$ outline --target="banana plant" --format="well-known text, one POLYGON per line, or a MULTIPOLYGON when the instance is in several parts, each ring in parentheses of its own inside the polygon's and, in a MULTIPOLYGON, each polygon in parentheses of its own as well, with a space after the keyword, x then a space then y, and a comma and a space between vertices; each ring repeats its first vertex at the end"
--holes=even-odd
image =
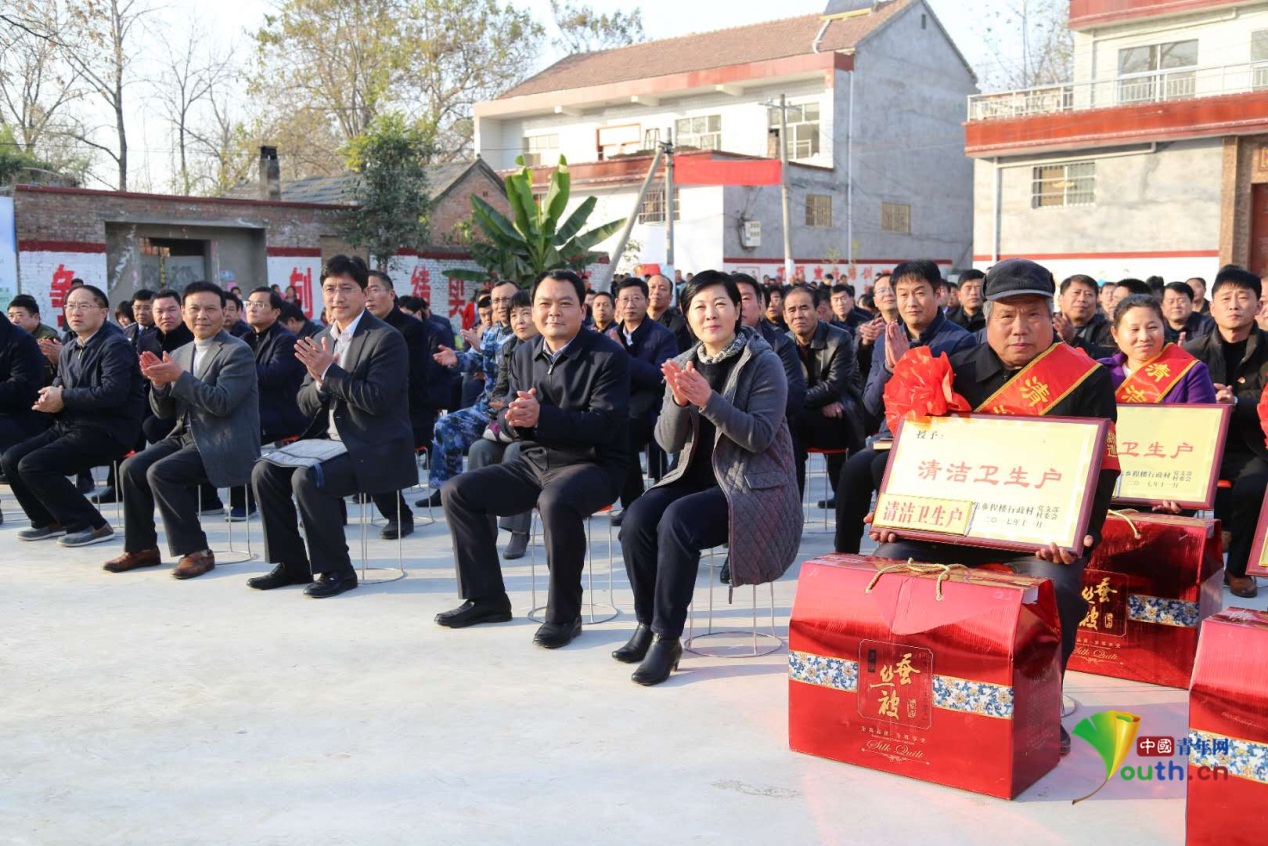
POLYGON ((522 287, 530 285, 543 272, 556 269, 582 271, 601 256, 592 249, 619 231, 626 221, 616 220, 582 232, 597 203, 596 197, 588 197, 565 217, 570 194, 570 175, 565 157, 561 156, 547 192, 540 202, 534 199, 532 188, 532 172, 520 156, 516 161, 521 168, 504 179, 511 212, 510 218, 476 195, 471 195, 472 219, 483 238, 468 246, 471 257, 483 270, 454 270, 445 272, 449 277, 480 282, 490 277, 513 281, 522 287))

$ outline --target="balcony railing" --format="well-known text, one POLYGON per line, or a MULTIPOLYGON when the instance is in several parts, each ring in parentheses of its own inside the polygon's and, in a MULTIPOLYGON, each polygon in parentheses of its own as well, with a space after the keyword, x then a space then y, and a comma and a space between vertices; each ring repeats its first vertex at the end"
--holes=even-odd
POLYGON ((1180 69, 1123 76, 1095 82, 1045 86, 1027 89, 969 96, 967 117, 971 121, 1005 119, 1125 105, 1242 93, 1268 89, 1268 61, 1233 65, 1180 69))

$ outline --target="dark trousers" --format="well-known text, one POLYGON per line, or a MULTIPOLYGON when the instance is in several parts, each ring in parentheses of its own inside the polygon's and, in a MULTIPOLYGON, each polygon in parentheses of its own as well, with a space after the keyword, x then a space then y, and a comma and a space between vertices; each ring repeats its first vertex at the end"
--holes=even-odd
POLYGON ((1223 529, 1232 533, 1226 566, 1226 576, 1245 577, 1261 506, 1268 484, 1268 462, 1250 453, 1225 451, 1219 477, 1232 482, 1232 489, 1218 491, 1214 512, 1222 522, 1223 529))
POLYGON ((629 464, 620 497, 622 508, 627 508, 644 492, 644 482, 639 453, 653 440, 655 420, 631 419, 629 423, 629 464))
POLYGON ((585 463, 551 468, 540 466, 528 456, 516 460, 463 473, 447 481, 442 489, 442 506, 451 531, 459 574, 460 595, 467 600, 497 599, 506 596, 491 517, 510 515, 529 510, 536 505, 540 513, 550 577, 545 620, 554 623, 570 623, 579 618, 582 598, 582 576, 587 550, 585 519, 617 498, 621 475, 594 464, 585 463))
POLYGON ((862 535, 865 529, 864 519, 870 508, 873 494, 881 485, 889 452, 866 449, 850 457, 843 467, 836 490, 836 525, 834 549, 839 553, 859 553, 862 535))
MULTIPOLYGON (((800 494, 804 497, 805 489, 806 466, 809 448, 843 450, 848 447, 849 439, 848 425, 844 418, 829 418, 824 416, 820 409, 805 409, 792 424, 793 442, 797 464, 797 481, 800 494)), ((845 458, 844 454, 826 455, 830 490, 836 490, 845 458)))
MULTIPOLYGON (((468 449, 468 468, 472 470, 514 460, 520 455, 521 442, 505 444, 481 438, 468 449)), ((503 517, 497 522, 500 527, 514 533, 528 534, 531 530, 532 514, 531 510, 503 517)))
POLYGON ((1061 626, 1061 669, 1063 674, 1075 647, 1079 625, 1087 613, 1087 603, 1082 594, 1082 573, 1087 563, 1087 557, 1080 558, 1070 565, 1046 561, 1024 553, 1012 552, 946 544, 904 541, 879 546, 875 554, 879 557, 930 563, 959 564, 974 567, 989 563, 1006 563, 1015 573, 1049 580, 1053 583, 1058 614, 1061 626))
POLYGON ((261 516, 267 562, 286 565, 289 572, 296 575, 306 572, 354 576, 344 533, 343 498, 358 490, 351 456, 344 454, 324 462, 318 467, 290 467, 273 464, 266 459, 256 462, 252 474, 252 483, 261 516), (307 553, 298 529, 297 508, 307 540, 307 553))
POLYGON ((44 528, 56 523, 69 532, 105 526, 107 522, 67 478, 94 467, 111 463, 128 449, 113 441, 99 431, 55 427, 36 435, 8 449, 0 460, 12 491, 34 528, 44 528))
POLYGON ((696 485, 677 482, 649 490, 630 506, 622 523, 620 538, 626 569, 635 598, 635 612, 638 622, 650 626, 656 634, 666 637, 681 637, 695 586, 701 550, 721 545, 728 540, 729 515, 725 494, 717 485, 702 489, 696 485))
POLYGON ((22 442, 46 429, 50 418, 43 414, 35 415, 24 415, 20 417, 0 413, 0 452, 22 442))
POLYGON ((389 521, 397 522, 401 525, 413 525, 413 512, 406 502, 402 492, 374 494, 371 498, 381 515, 389 521))
POLYGON ((199 521, 197 489, 209 482, 201 455, 193 444, 183 444, 179 438, 167 438, 126 460, 120 468, 125 521, 125 551, 137 552, 158 547, 154 513, 156 504, 162 517, 170 555, 179 557, 208 549, 207 539, 199 521))

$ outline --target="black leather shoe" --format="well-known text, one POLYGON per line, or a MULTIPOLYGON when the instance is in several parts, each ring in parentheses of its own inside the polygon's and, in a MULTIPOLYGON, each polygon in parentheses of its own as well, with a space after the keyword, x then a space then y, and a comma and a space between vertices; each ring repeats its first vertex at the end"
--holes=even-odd
POLYGON ((412 520, 408 521, 402 521, 399 531, 395 520, 389 520, 383 529, 380 534, 381 539, 386 540, 394 540, 400 538, 406 537, 414 533, 414 524, 412 520))
POLYGON ((511 538, 502 556, 507 560, 518 560, 525 556, 527 549, 529 537, 527 533, 521 532, 512 532, 511 538))
POLYGON ((497 623, 510 621, 512 616, 509 598, 503 596, 497 599, 468 600, 456 608, 436 615, 434 621, 439 625, 451 628, 461 628, 484 623, 497 623))
POLYGON ((731 577, 729 565, 729 554, 721 568, 719 574, 720 583, 729 585, 731 577))
POLYGON ((89 501, 94 504, 112 504, 118 502, 118 498, 115 487, 110 486, 106 486, 99 492, 89 496, 89 501))
POLYGON ((534 636, 533 643, 541 647, 549 649, 556 649, 567 645, 580 635, 582 630, 581 618, 577 618, 573 623, 552 623, 548 622, 541 625, 534 636))
POLYGON ((656 685, 668 679, 672 671, 677 670, 683 650, 680 638, 657 637, 643 661, 631 677, 634 682, 646 686, 656 685))
POLYGON ((830 510, 835 509, 836 505, 836 501, 835 496, 826 500, 821 500, 817 502, 817 506, 819 509, 830 510))
POLYGON ((419 500, 415 502, 415 507, 419 508, 436 507, 441 506, 441 494, 440 490, 436 490, 427 498, 419 500))
POLYGON ((356 588, 359 584, 355 573, 348 575, 340 575, 329 573, 322 573, 316 581, 305 588, 304 595, 311 598, 325 598, 332 597, 356 588))
POLYGON ((308 584, 312 582, 312 575, 306 572, 301 574, 291 569, 285 564, 278 564, 273 570, 266 574, 248 579, 247 584, 250 588, 261 590, 270 590, 296 584, 308 584))
POLYGON ((611 653, 613 658, 622 663, 634 663, 641 662, 646 655, 652 643, 654 635, 649 626, 639 623, 626 644, 611 653))

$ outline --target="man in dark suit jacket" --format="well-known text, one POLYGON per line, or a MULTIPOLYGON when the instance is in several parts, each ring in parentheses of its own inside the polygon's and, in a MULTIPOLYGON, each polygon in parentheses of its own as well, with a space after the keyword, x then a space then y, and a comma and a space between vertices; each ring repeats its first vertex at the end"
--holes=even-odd
MULTIPOLYGON (((663 363, 679 354, 678 341, 671 330, 648 316, 648 286, 642 279, 634 276, 617 283, 616 302, 617 322, 605 333, 628 353, 631 387, 629 410, 630 459, 620 498, 622 509, 626 508, 643 493, 643 476, 639 456, 640 451, 652 443, 656 424, 664 394, 664 378, 660 368, 663 363)), ((613 518, 614 525, 620 525, 620 518, 613 518)))
POLYGON ((246 485, 259 452, 259 388, 250 347, 223 330, 225 293, 216 284, 192 282, 181 295, 184 319, 195 340, 160 358, 152 352, 142 353, 140 361, 144 377, 151 383, 150 402, 156 416, 176 423, 168 436, 124 462, 121 469, 125 522, 125 553, 105 563, 104 570, 117 573, 161 563, 154 516, 156 502, 162 516, 170 554, 180 559, 172 575, 178 579, 194 578, 215 568, 214 556, 199 522, 196 488, 209 484, 216 488, 246 485))
MULTIPOLYGON (((848 332, 820 321, 817 311, 817 293, 804 286, 794 286, 784 297, 785 317, 796 345, 807 389, 803 408, 792 431, 796 453, 799 488, 804 494, 807 447, 856 451, 862 449, 864 436, 861 379, 852 340, 848 332)), ((845 458, 844 454, 829 454, 826 459, 830 486, 835 491, 845 458)))
POLYGON ((250 587, 266 590, 310 581, 313 573, 321 578, 304 590, 312 598, 332 597, 358 586, 342 527, 342 498, 357 492, 369 494, 398 491, 417 482, 408 405, 408 349, 401 334, 365 310, 368 270, 361 258, 332 257, 322 273, 322 293, 331 324, 315 338, 298 340, 295 354, 308 370, 298 396, 299 408, 314 421, 309 439, 275 452, 256 464, 251 478, 263 521, 266 557, 277 566, 267 575, 247 580, 250 587), (303 519, 307 540, 307 552, 298 530, 295 505, 303 519))
POLYGON ((1184 348, 1206 365, 1215 384, 1217 401, 1233 405, 1219 476, 1232 483, 1232 488, 1217 495, 1215 512, 1231 536, 1224 580, 1236 597, 1250 598, 1257 595, 1256 580, 1246 574, 1261 505, 1268 485, 1268 448, 1256 409, 1268 378, 1268 334, 1254 323, 1262 291, 1259 276, 1237 266, 1227 266, 1218 273, 1211 287, 1210 312, 1217 328, 1207 336, 1186 344, 1184 348))
POLYGON ((27 332, 12 323, 0 314, 0 452, 46 429, 49 421, 46 416, 31 410, 44 383, 45 359, 36 340, 27 332))
MULTIPOLYGON (((406 342, 409 353, 409 411, 416 449, 431 444, 438 411, 447 404, 450 391, 450 382, 447 369, 434 359, 444 341, 430 324, 404 313, 396 304, 396 296, 391 278, 382 271, 370 271, 370 280, 366 290, 366 309, 401 333, 406 342)), ((383 539, 392 540, 412 534, 414 530, 413 514, 400 492, 376 494, 374 502, 387 521, 380 535, 383 539)))
POLYGON ((73 548, 112 539, 113 528, 66 477, 114 461, 132 448, 139 433, 144 396, 136 354, 118 327, 108 322, 109 304, 105 294, 94 286, 81 285, 67 295, 66 316, 76 339, 63 345, 55 384, 41 389, 34 409, 54 416, 52 427, 8 449, 0 461, 12 490, 32 524, 17 535, 20 541, 39 541, 65 534, 58 543, 73 548))
POLYGON ((301 435, 309 421, 298 407, 297 396, 305 375, 305 367, 295 356, 296 336, 286 329, 280 320, 285 300, 268 286, 260 286, 250 292, 244 305, 248 323, 253 331, 242 339, 253 349, 260 396, 260 442, 266 445, 301 435))
POLYGON ((666 327, 674 334, 680 352, 685 351, 693 346, 694 340, 682 312, 672 305, 674 290, 668 278, 661 274, 654 274, 645 283, 648 289, 648 317, 666 327))
MULTIPOLYGON (((305 373, 304 365, 294 356, 295 336, 285 328, 280 319, 286 303, 278 293, 268 286, 259 286, 249 294, 244 306, 247 321, 253 330, 242 338, 253 350, 259 389, 260 444, 272 444, 298 437, 307 428, 308 420, 298 407, 297 395, 305 373)), ((230 522, 247 521, 257 510, 253 491, 249 485, 230 488, 230 522)))
POLYGON ((788 396, 786 404, 786 417, 791 429, 804 404, 806 387, 796 346, 788 334, 763 317, 766 309, 765 290, 752 275, 741 273, 732 273, 731 278, 738 285, 741 295, 741 319, 744 325, 757 330, 779 356, 783 365, 788 386, 788 396))
POLYGON ((133 311, 134 322, 122 330, 127 339, 135 349, 142 338, 154 328, 154 320, 152 314, 152 301, 154 297, 154 291, 143 288, 137 290, 133 293, 131 306, 133 311))
POLYGON ((627 355, 608 337, 583 329, 584 282, 572 271, 551 271, 538 280, 533 289, 534 320, 541 335, 516 347, 510 360, 509 403, 499 412, 498 425, 520 441, 522 450, 518 458, 464 473, 448 480, 442 490, 442 502, 453 538, 463 605, 435 617, 439 625, 456 628, 512 618, 499 563, 493 517, 516 514, 538 506, 543 524, 550 583, 544 624, 538 629, 533 642, 547 649, 568 645, 581 631, 582 572, 586 554, 585 519, 617 498, 625 474, 628 457, 627 425, 630 384, 627 355))

